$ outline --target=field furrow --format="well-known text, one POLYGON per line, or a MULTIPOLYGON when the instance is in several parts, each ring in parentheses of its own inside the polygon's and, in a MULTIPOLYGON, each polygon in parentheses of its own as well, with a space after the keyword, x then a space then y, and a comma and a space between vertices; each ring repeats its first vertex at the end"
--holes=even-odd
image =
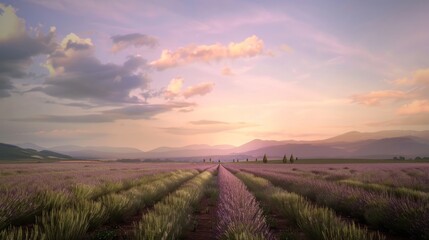
POLYGON ((201 200, 197 205, 194 210, 189 228, 187 230, 183 235, 183 239, 194 240, 215 240, 216 226, 217 220, 216 213, 218 205, 218 199, 219 193, 217 181, 218 179, 218 172, 217 170, 213 172, 213 178, 209 182, 204 190, 203 196, 201 200))

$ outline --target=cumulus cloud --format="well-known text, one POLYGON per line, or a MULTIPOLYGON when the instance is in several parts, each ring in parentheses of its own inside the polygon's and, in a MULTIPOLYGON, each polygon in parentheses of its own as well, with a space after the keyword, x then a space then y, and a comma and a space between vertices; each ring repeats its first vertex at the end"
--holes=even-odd
POLYGON ((0 98, 10 96, 11 90, 15 89, 13 82, 14 79, 21 79, 27 76, 29 76, 27 71, 32 62, 32 57, 42 54, 47 54, 53 51, 56 47, 55 38, 55 27, 50 29, 49 33, 45 34, 36 28, 31 35, 27 32, 24 19, 19 18, 16 14, 16 10, 11 6, 7 6, 0 3, 0 21, 1 25, 0 38, 0 98))
POLYGON ((181 94, 181 90, 184 82, 184 79, 179 77, 180 78, 174 78, 171 80, 164 93, 164 97, 167 99, 173 99, 181 94))
POLYGON ((263 54, 264 50, 264 42, 256 36, 247 37, 244 41, 237 43, 232 42, 227 45, 223 45, 218 43, 210 45, 192 45, 180 48, 175 51, 167 50, 163 50, 159 59, 151 62, 150 65, 159 70, 163 70, 170 68, 195 62, 205 62, 207 63, 224 59, 248 58, 263 54))
POLYGON ((214 83, 210 82, 204 82, 191 86, 190 86, 183 90, 182 89, 184 83, 184 79, 179 77, 172 79, 164 92, 164 95, 165 99, 172 100, 178 97, 183 97, 187 99, 188 98, 199 95, 202 96, 207 94, 212 91, 214 87, 214 83))
POLYGON ((415 100, 411 102, 400 107, 397 111, 397 113, 403 115, 407 115, 423 113, 429 113, 429 100, 415 100))
POLYGON ((214 83, 210 82, 205 82, 192 86, 191 86, 185 89, 182 93, 185 98, 189 98, 198 95, 202 96, 207 94, 211 92, 212 91, 214 87, 214 83))
POLYGON ((121 65, 109 63, 103 64, 99 59, 95 57, 95 48, 90 39, 86 38, 81 38, 75 34, 71 33, 62 40, 60 46, 52 53, 49 56, 45 66, 49 70, 50 75, 42 87, 34 88, 33 91, 40 91, 48 95, 59 98, 63 98, 82 101, 82 100, 100 103, 110 103, 139 102, 139 98, 129 95, 133 89, 146 88, 149 80, 144 71, 147 62, 140 56, 131 56, 121 65))
POLYGON ((178 110, 187 109, 195 106, 195 103, 185 102, 171 102, 164 104, 140 104, 130 105, 118 108, 103 111, 96 113, 91 114, 75 115, 44 115, 33 118, 19 119, 15 119, 13 120, 24 121, 51 122, 60 123, 98 123, 113 122, 117 120, 126 120, 151 119, 155 116, 162 113, 174 110, 178 110))
POLYGON ((377 105, 384 101, 389 100, 395 100, 404 99, 407 97, 407 93, 403 92, 404 91, 388 90, 384 90, 380 91, 373 91, 368 93, 360 94, 352 96, 352 101, 356 103, 371 106, 377 105))
POLYGON ((129 47, 134 47, 139 48, 145 46, 151 47, 152 48, 158 45, 158 40, 154 37, 143 34, 137 33, 130 33, 132 34, 119 35, 115 35, 111 37, 113 44, 112 49, 111 47, 112 52, 118 52, 123 50, 129 47))

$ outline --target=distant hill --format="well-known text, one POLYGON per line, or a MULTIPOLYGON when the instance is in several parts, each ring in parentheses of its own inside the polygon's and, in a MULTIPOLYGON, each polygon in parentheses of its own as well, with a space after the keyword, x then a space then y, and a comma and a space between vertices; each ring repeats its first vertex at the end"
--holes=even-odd
POLYGON ((251 156, 256 157, 260 157, 266 154, 270 157, 276 157, 280 158, 286 154, 288 157, 292 154, 301 158, 335 158, 346 157, 350 154, 348 152, 342 149, 331 146, 322 145, 306 144, 282 144, 284 145, 271 146, 258 149, 250 151, 244 152, 242 154, 251 156))
POLYGON ((48 149, 53 151, 72 156, 76 158, 85 159, 108 159, 129 158, 141 158, 144 152, 136 148, 120 147, 93 146, 85 146, 85 147, 73 145, 64 145, 62 146, 57 146, 48 149))
POLYGON ((255 139, 242 145, 234 149, 233 151, 237 153, 250 151, 262 148, 269 147, 286 144, 289 141, 285 141, 267 140, 255 139))
POLYGON ((26 160, 49 159, 71 159, 71 157, 67 155, 62 154, 46 150, 38 151, 33 149, 27 148, 26 149, 13 145, 8 144, 0 143, 0 161, 5 161, 26 160))
POLYGON ((40 151, 45 150, 81 159, 164 159, 191 159, 195 160, 212 157, 225 156, 220 159, 232 159, 241 156, 258 157, 266 154, 272 157, 281 157, 285 154, 291 154, 303 158, 389 158, 401 155, 405 157, 429 156, 429 131, 390 130, 392 131, 366 132, 349 132, 330 138, 322 140, 306 141, 284 140, 269 140, 255 139, 239 146, 225 145, 217 145, 197 144, 180 147, 161 147, 145 152, 135 148, 121 147, 91 146, 81 147, 83 146, 68 145, 46 148, 30 143, 21 144, 21 147, 34 149, 40 151))
POLYGON ((406 137, 416 137, 425 140, 429 142, 429 131, 423 131, 401 130, 386 130, 388 131, 368 132, 362 132, 354 131, 345 133, 328 139, 322 140, 322 142, 354 142, 373 139, 373 140, 389 138, 406 137))
POLYGON ((361 157, 381 158, 385 157, 402 156, 410 156, 414 157, 419 156, 429 156, 429 143, 424 143, 419 141, 414 138, 410 137, 398 137, 396 138, 388 138, 370 141, 365 141, 352 153, 356 156, 361 157))
POLYGON ((12 144, 21 148, 28 149, 33 149, 38 151, 47 150, 47 148, 40 146, 36 144, 30 143, 19 143, 15 144, 12 144))
POLYGON ((293 154, 296 156, 303 158, 391 158, 395 156, 404 156, 408 157, 425 156, 429 156, 429 143, 426 143, 419 138, 411 137, 399 137, 395 138, 386 138, 374 140, 369 140, 347 143, 314 143, 286 144, 266 147, 241 153, 241 154, 259 157, 266 154, 272 157, 280 157, 286 154, 293 154))
POLYGON ((97 146, 88 146, 84 147, 73 145, 65 145, 61 146, 57 146, 48 149, 50 150, 60 152, 67 152, 88 151, 93 151, 111 153, 142 153, 142 151, 138 149, 134 148, 124 147, 117 147, 97 146))
POLYGON ((210 149, 213 150, 226 150, 235 148, 235 146, 231 145, 218 145, 212 146, 205 144, 197 144, 193 145, 190 145, 182 147, 162 147, 156 148, 147 152, 148 153, 160 153, 171 152, 182 151, 191 150, 189 151, 198 150, 210 149))

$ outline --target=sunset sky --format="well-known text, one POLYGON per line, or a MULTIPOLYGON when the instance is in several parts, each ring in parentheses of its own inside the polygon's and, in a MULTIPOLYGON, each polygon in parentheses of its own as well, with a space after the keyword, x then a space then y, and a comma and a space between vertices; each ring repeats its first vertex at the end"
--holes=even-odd
POLYGON ((374 131, 396 129, 429 130, 429 1, 386 0, 382 1, 206 1, 27 0, 0 1, 0 142, 13 143, 32 142, 46 147, 69 144, 137 147, 145 151, 160 146, 181 146, 191 144, 228 144, 239 145, 256 138, 280 140, 311 140, 331 137, 349 131, 374 131))

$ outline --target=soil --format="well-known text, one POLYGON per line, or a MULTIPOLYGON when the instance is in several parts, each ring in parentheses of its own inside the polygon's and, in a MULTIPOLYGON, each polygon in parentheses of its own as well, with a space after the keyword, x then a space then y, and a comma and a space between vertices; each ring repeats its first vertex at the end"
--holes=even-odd
POLYGON ((191 225, 184 233, 182 239, 188 240, 215 240, 216 232, 216 216, 217 204, 212 202, 214 201, 205 195, 200 202, 198 206, 193 215, 193 219, 191 221, 191 225))
POLYGON ((267 206, 263 206, 264 210, 265 208, 264 214, 266 218, 267 224, 269 225, 271 233, 272 233, 275 239, 280 240, 308 240, 304 232, 303 232, 291 222, 281 216, 279 212, 274 209, 268 210, 270 208, 267 206))

